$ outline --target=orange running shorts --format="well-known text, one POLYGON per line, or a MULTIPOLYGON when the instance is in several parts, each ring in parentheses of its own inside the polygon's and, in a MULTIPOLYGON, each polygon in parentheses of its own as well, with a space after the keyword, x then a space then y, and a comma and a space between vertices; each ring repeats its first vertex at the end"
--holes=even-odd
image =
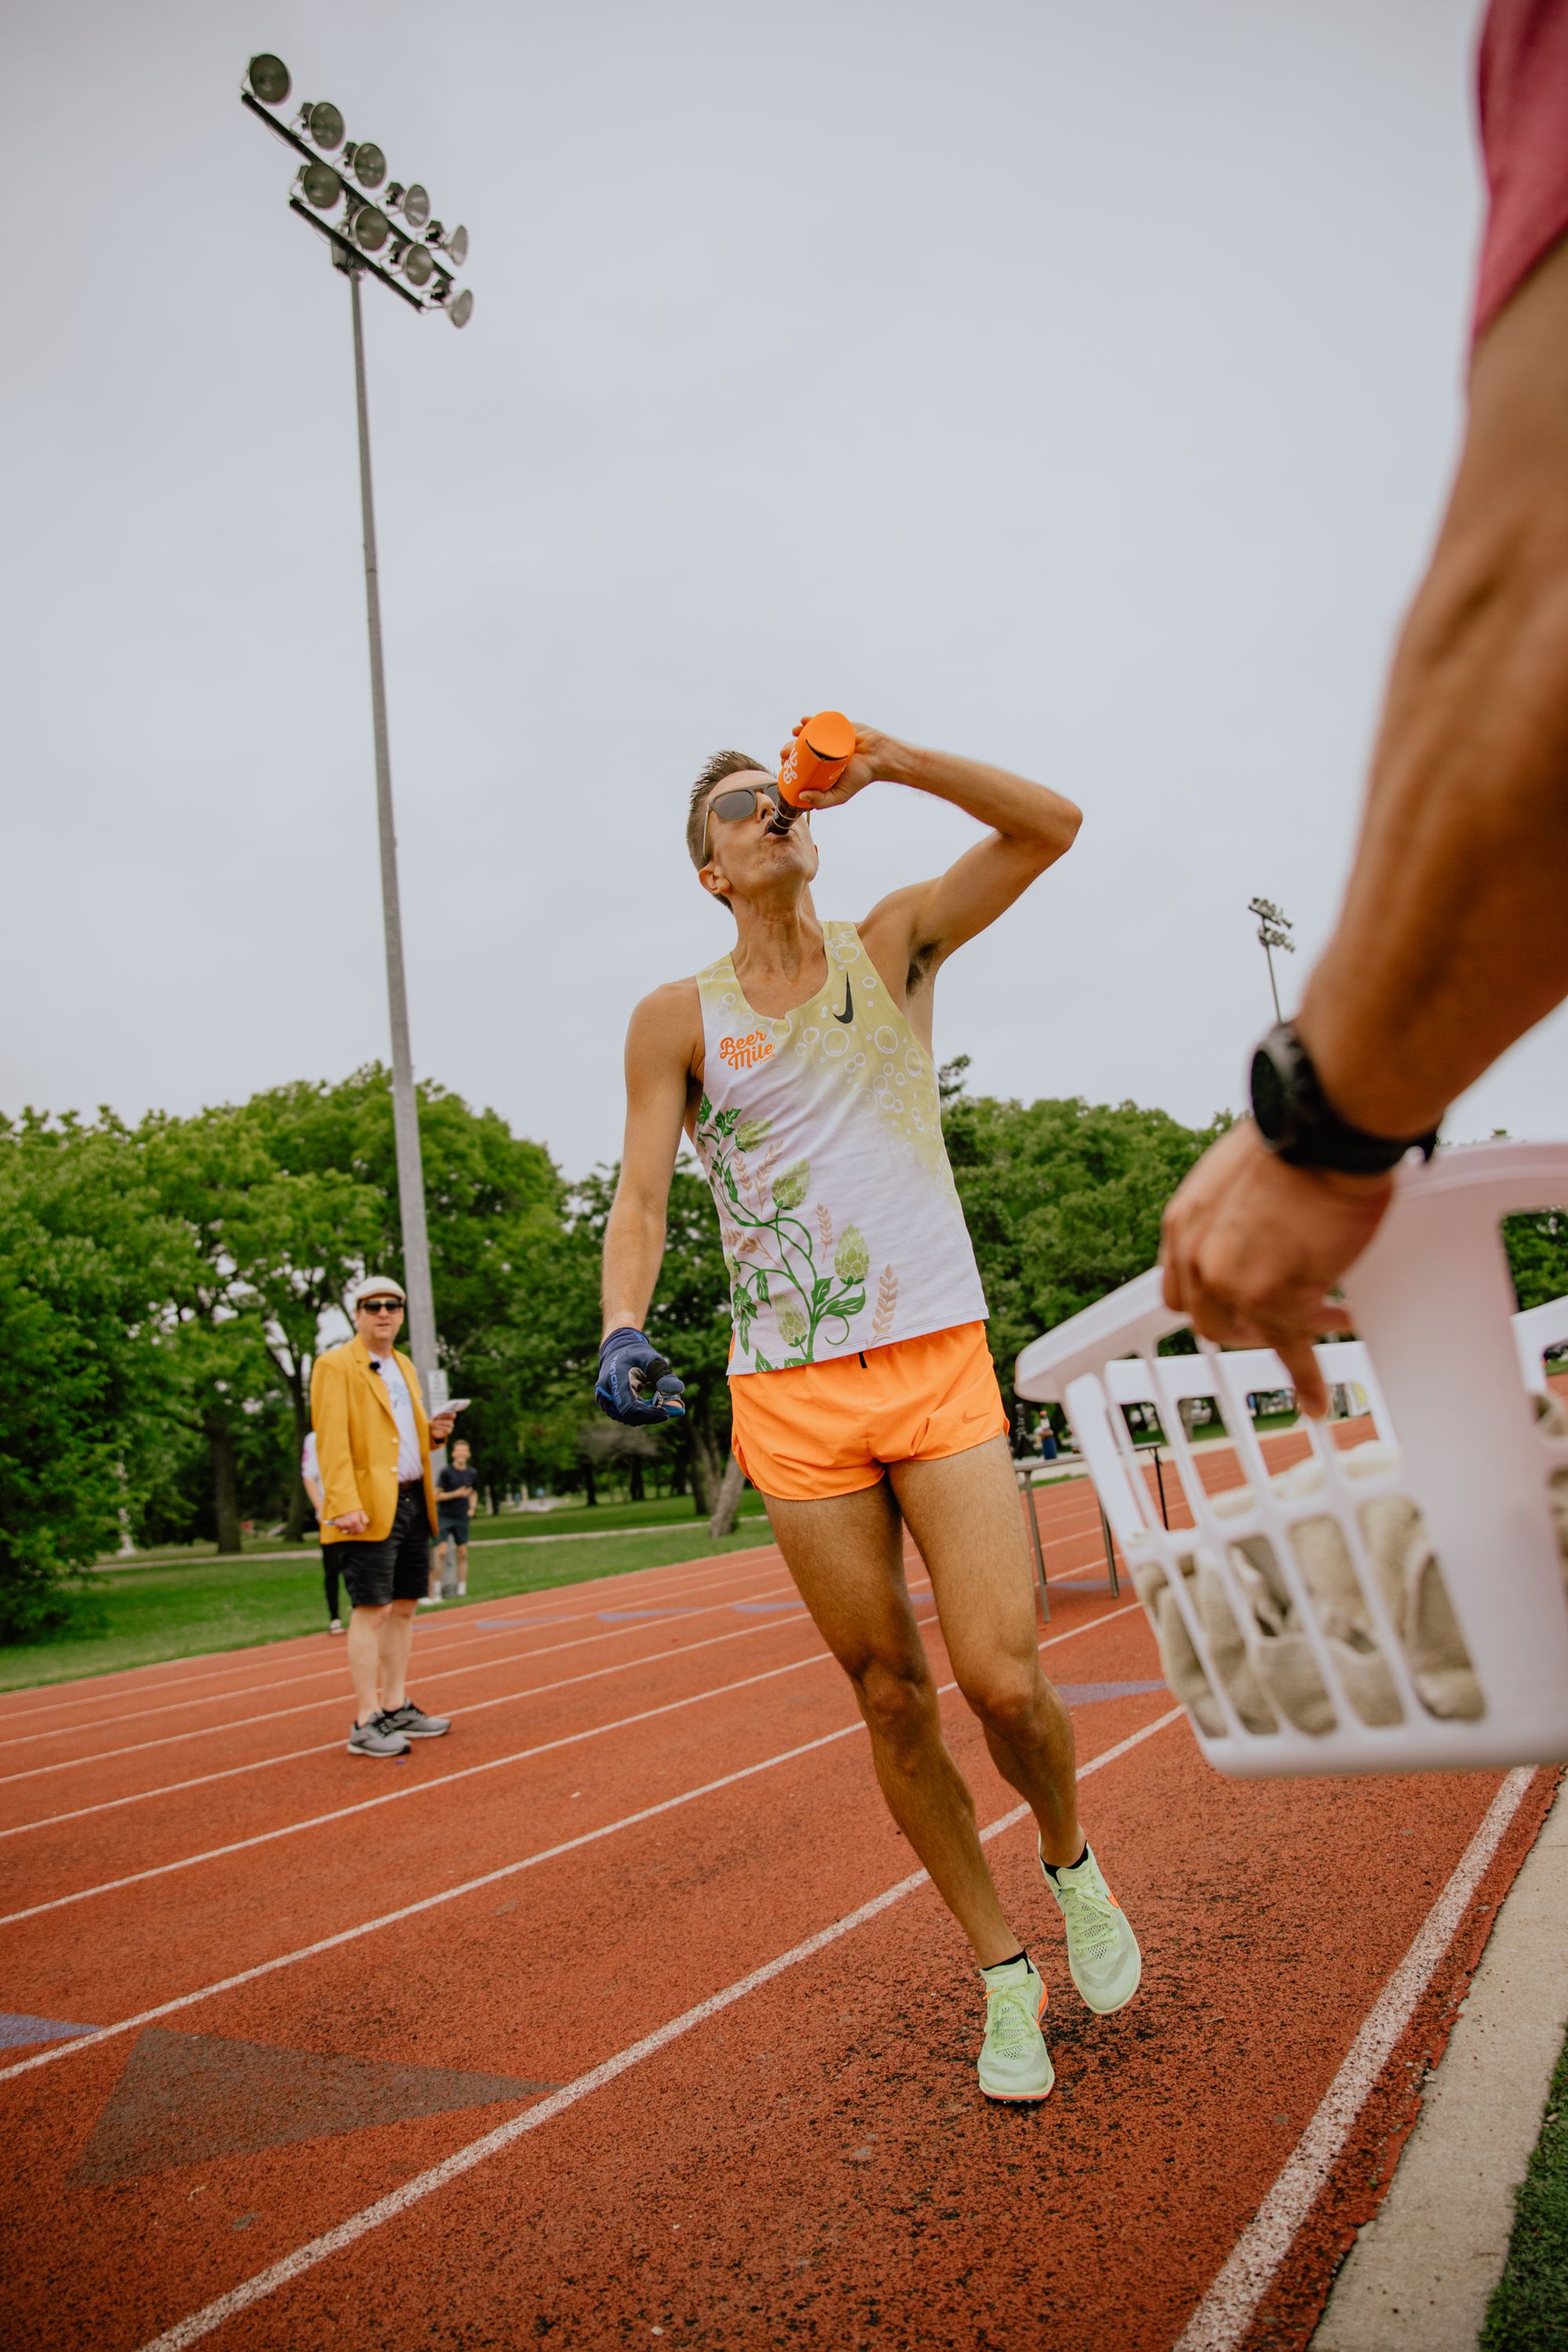
POLYGON ((848 1495, 876 1486, 889 1465, 953 1456, 1005 1432, 1008 1424, 982 1323, 977 1321, 826 1361, 732 1378, 733 1449, 749 1481, 767 1497, 806 1501, 848 1495))

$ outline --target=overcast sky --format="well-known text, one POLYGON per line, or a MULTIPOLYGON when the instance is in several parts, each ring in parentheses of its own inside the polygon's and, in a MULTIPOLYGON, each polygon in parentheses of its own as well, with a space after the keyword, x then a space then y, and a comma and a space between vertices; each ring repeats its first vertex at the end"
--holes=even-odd
MULTIPOLYGON (((1303 947, 1282 972, 1291 998, 1333 921, 1392 636, 1429 547, 1458 437, 1467 307, 1479 225, 1468 0, 574 0, 574 5, 60 0, 10 20, 8 163, 29 204, 5 348, 6 1057, 0 1105, 188 1110, 297 1076, 337 1077, 387 1049, 346 283, 287 205, 290 160, 237 102, 247 56, 264 46, 471 233, 475 320, 464 335, 364 289, 395 770, 416 1066, 545 1142, 571 1173, 619 1149, 621 1038, 633 997, 726 947, 729 919, 700 896, 681 845, 687 784, 716 745, 771 752, 800 710, 833 704, 895 733, 1000 761, 1061 787, 1087 812, 1074 854, 942 979, 938 1051, 972 1055, 974 1090, 1152 1102, 1194 1122, 1239 1101, 1246 1051, 1270 1012, 1247 897, 1281 900, 1303 947)), ((967 821, 889 788, 819 821, 821 912, 851 916, 963 847, 967 821)), ((1457 1108, 1450 1133, 1568 1134, 1568 1027, 1541 1029, 1457 1108)))

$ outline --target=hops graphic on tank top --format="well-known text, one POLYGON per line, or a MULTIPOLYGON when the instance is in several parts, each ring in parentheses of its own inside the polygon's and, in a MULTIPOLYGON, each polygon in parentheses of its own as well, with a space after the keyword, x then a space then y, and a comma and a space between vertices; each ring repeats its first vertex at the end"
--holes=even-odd
MULTIPOLYGON (((805 1199, 810 1184, 810 1160, 800 1157, 767 1180, 768 1159, 753 1170, 747 1159, 766 1141, 773 1124, 767 1118, 742 1120, 736 1109, 716 1111, 705 1093, 699 1105, 696 1139, 706 1154, 716 1191, 721 1189, 726 1211, 722 1232, 738 1345, 749 1349, 752 1324, 761 1308, 771 1306, 779 1336, 791 1352, 786 1363, 814 1362, 819 1332, 832 1343, 847 1338, 851 1318, 864 1311, 869 1257, 864 1237, 854 1223, 846 1226, 833 1252, 830 1273, 820 1272, 816 1255, 818 1239, 826 1255, 832 1244, 832 1219, 824 1203, 816 1206, 817 1236, 795 1213, 805 1199)), ((757 1369, 777 1369, 758 1353, 757 1369)))
POLYGON ((871 1345, 881 1345, 892 1328, 897 1307, 899 1283, 895 1268, 890 1265, 884 1267, 879 1286, 878 1304, 872 1325, 871 1345))

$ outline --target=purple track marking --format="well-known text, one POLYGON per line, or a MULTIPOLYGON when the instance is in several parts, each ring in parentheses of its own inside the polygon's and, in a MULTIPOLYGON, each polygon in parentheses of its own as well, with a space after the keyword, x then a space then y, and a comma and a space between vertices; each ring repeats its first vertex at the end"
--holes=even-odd
POLYGON ((700 1608, 671 1607, 615 1611, 603 1611, 596 1612, 600 1622, 611 1623, 647 1622, 704 1613, 700 1608))
POLYGON ((1163 1681, 1129 1681, 1082 1685, 1062 1684, 1057 1685, 1058 1695, 1068 1706, 1089 1705, 1132 1696, 1166 1692, 1167 1686, 1163 1681))
POLYGON ((18 2047, 52 2041, 63 2040, 95 2032, 95 2026, 63 2021, 15 2013, 0 2013, 0 2047, 18 2047))

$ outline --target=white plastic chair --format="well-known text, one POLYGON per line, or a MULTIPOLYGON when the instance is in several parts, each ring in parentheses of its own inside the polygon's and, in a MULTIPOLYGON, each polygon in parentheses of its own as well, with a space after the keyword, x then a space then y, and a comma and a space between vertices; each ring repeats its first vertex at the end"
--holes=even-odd
POLYGON ((1505 1214, 1568 1205, 1568 1145, 1501 1142, 1456 1150, 1402 1173, 1394 1206, 1342 1286, 1360 1339, 1317 1349, 1326 1381, 1363 1390, 1377 1434, 1400 1448, 1399 1467, 1349 1480, 1340 1450, 1319 1424, 1303 1423, 1324 1476, 1318 1492, 1289 1499, 1274 1492, 1246 1396, 1293 1385, 1272 1349, 1250 1349, 1159 1358, 1157 1343, 1186 1322, 1163 1306, 1156 1268, 1037 1340, 1017 1358, 1016 1393, 1064 1406, 1114 1534, 1131 1559, 1157 1561, 1172 1588, 1226 1728, 1215 1737, 1188 1716, 1208 1761, 1233 1777, 1503 1766, 1568 1759, 1568 1600, 1548 1486, 1568 1462, 1568 1443, 1542 1431, 1525 1389, 1544 1390, 1542 1348, 1568 1338, 1568 1299, 1516 1316, 1499 1223, 1505 1214), (1333 1727, 1310 1733, 1282 1718, 1270 1732, 1244 1726, 1214 1664, 1177 1560, 1201 1542, 1220 1571, 1250 1660, 1262 1642, 1229 1549, 1253 1536, 1266 1538, 1333 1708, 1333 1727), (1484 1707, 1473 1720, 1436 1717, 1423 1703, 1371 1573, 1358 1511, 1381 1496, 1407 1496, 1422 1510, 1484 1707), (1289 1531, 1300 1520, 1330 1517, 1339 1525, 1399 1701, 1400 1721, 1369 1725, 1352 1706, 1302 1579, 1289 1531), (1251 1495, 1245 1512, 1215 1517, 1176 1405, 1194 1395, 1216 1399, 1251 1495), (1159 1412, 1194 1528, 1167 1533, 1152 1504, 1121 1405, 1152 1402, 1159 1412))

